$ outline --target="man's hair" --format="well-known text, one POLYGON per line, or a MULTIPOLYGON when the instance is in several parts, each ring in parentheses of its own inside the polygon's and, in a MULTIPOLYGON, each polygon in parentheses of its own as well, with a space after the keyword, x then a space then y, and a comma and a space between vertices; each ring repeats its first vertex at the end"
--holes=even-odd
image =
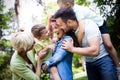
POLYGON ((74 0, 57 0, 57 3, 61 3, 66 4, 68 2, 72 5, 74 5, 74 0))
POLYGON ((62 7, 64 8, 60 8, 55 14, 54 17, 55 19, 60 18, 66 23, 68 19, 74 20, 78 21, 77 20, 75 13, 72 8, 68 7, 62 7))
POLYGON ((35 38, 40 37, 42 35, 42 31, 46 29, 45 25, 41 24, 36 24, 38 25, 34 25, 31 30, 32 33, 35 38))
POLYGON ((13 34, 10 41, 11 41, 11 43, 14 49, 17 50, 21 49, 25 51, 29 50, 33 45, 34 41, 34 39, 33 35, 29 32, 17 32, 13 34))

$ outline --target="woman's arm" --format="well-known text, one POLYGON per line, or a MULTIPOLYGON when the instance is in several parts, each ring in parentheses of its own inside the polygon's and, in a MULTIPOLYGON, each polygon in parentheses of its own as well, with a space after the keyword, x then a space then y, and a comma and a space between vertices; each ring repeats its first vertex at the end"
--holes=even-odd
POLYGON ((42 61, 39 56, 37 62, 36 75, 40 76, 41 74, 41 67, 42 61))

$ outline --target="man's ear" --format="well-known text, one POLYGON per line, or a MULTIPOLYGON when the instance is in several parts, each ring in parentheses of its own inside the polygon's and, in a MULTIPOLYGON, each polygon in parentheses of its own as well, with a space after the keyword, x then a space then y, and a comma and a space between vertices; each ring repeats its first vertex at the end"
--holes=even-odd
POLYGON ((71 20, 69 18, 67 21, 67 24, 70 24, 71 22, 71 20))

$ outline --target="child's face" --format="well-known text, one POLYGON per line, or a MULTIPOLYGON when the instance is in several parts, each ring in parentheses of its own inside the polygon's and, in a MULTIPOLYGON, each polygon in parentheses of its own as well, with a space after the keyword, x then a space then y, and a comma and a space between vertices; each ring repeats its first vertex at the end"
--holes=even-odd
POLYGON ((40 37, 38 35, 37 39, 39 40, 43 40, 51 38, 50 37, 48 34, 48 33, 47 29, 43 29, 45 30, 42 30, 42 33, 40 37))
POLYGON ((67 7, 67 5, 62 3, 63 2, 59 2, 58 4, 59 8, 66 7, 67 7))

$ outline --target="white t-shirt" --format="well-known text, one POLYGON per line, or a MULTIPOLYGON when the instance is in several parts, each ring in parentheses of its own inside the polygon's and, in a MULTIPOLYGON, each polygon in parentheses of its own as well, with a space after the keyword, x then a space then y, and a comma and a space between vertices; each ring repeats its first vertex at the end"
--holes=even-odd
POLYGON ((75 4, 73 7, 73 9, 76 15, 78 21, 84 19, 89 19, 94 21, 98 26, 102 26, 104 21, 104 19, 98 14, 97 14, 88 8, 89 7, 82 6, 75 4))
MULTIPOLYGON (((97 25, 91 20, 86 19, 85 21, 84 19, 85 25, 85 33, 82 40, 82 47, 88 47, 88 45, 89 47, 88 40, 92 38, 99 37, 100 39, 100 48, 99 55, 95 57, 85 56, 86 63, 87 62, 92 62, 96 61, 96 60, 101 58, 107 55, 108 55, 108 53, 105 48, 103 42, 102 37, 101 39, 101 34, 97 25)), ((75 33, 77 37, 78 33, 78 28, 75 33)))

